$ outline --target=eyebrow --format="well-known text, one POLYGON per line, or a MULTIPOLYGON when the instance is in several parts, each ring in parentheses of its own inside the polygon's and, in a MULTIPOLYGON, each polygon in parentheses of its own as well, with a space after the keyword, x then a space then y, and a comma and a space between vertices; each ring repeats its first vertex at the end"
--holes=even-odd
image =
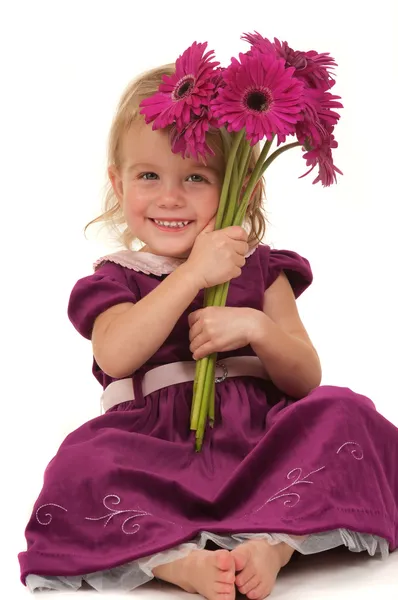
MULTIPOLYGON (((151 170, 155 170, 156 172, 156 166, 150 163, 134 163, 130 165, 126 171, 130 172, 138 168, 143 169, 145 169, 149 171, 151 170)), ((199 163, 194 163, 192 166, 192 170, 199 169, 209 170, 213 172, 218 175, 220 175, 220 170, 214 167, 213 167, 199 163)))

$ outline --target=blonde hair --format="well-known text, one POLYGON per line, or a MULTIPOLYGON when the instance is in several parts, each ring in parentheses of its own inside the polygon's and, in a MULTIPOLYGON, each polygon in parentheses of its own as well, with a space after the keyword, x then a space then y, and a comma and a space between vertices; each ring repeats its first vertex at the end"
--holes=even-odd
MULTIPOLYGON (((143 118, 140 114, 140 102, 154 94, 162 81, 162 75, 172 75, 175 71, 175 65, 171 63, 145 72, 128 84, 119 102, 109 133, 107 155, 107 168, 114 166, 117 170, 121 167, 123 159, 121 149, 123 136, 127 133, 132 123, 143 118)), ((131 249, 132 243, 139 238, 134 237, 128 228, 120 205, 108 176, 107 172, 103 203, 103 213, 88 223, 84 229, 85 234, 90 226, 101 222, 116 235, 116 240, 126 248, 131 249), (125 226, 123 230, 119 226, 125 226)), ((260 179, 247 210, 244 226, 249 235, 248 243, 261 242, 266 229, 266 218, 262 206, 262 199, 265 195, 264 180, 260 179)), ((209 145, 216 149, 226 161, 220 131, 207 134, 209 145)), ((253 169, 260 152, 259 143, 253 149, 249 170, 253 169)), ((224 131, 223 135, 230 138, 230 134, 224 131)))

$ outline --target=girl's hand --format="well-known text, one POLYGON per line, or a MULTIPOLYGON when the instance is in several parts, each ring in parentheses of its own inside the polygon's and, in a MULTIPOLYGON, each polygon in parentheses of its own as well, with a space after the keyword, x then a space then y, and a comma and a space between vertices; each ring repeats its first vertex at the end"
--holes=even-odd
POLYGON ((245 257, 249 249, 247 232, 241 226, 231 226, 218 230, 214 230, 216 218, 214 216, 208 224, 197 236, 189 256, 182 268, 189 269, 190 277, 195 279, 200 289, 212 287, 224 283, 240 276, 246 261, 245 257))
POLYGON ((256 326, 256 310, 244 307, 224 307, 210 306, 198 310, 189 314, 188 321, 190 328, 189 338, 191 343, 190 350, 193 354, 193 359, 198 360, 216 352, 224 352, 241 348, 251 343, 252 333, 256 326))

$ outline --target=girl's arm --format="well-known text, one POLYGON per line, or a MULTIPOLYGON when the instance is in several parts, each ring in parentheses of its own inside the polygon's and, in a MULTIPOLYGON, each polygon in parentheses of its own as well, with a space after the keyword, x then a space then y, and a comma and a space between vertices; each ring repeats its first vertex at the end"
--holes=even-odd
POLYGON ((321 365, 318 355, 300 319, 293 291, 285 274, 283 272, 265 293, 264 298, 263 312, 257 310, 257 327, 252 328, 251 339, 250 343, 254 351, 260 359, 274 384, 287 395, 298 398, 306 396, 311 390, 320 385, 322 376, 321 365))
POLYGON ((198 282, 184 263, 169 275, 150 293, 135 304, 129 303, 122 303, 109 308, 97 317, 94 324, 92 336, 93 353, 96 361, 102 370, 113 378, 122 378, 130 376, 148 360, 159 348, 170 334, 181 315, 192 302, 201 289, 198 282))

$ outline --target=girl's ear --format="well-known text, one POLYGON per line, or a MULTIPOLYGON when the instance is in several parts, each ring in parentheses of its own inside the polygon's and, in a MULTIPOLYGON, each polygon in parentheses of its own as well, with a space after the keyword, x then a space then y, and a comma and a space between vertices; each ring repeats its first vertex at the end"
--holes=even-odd
POLYGON ((119 171, 115 165, 111 165, 108 169, 108 175, 113 188, 115 194, 121 207, 123 200, 123 182, 121 177, 119 171))

